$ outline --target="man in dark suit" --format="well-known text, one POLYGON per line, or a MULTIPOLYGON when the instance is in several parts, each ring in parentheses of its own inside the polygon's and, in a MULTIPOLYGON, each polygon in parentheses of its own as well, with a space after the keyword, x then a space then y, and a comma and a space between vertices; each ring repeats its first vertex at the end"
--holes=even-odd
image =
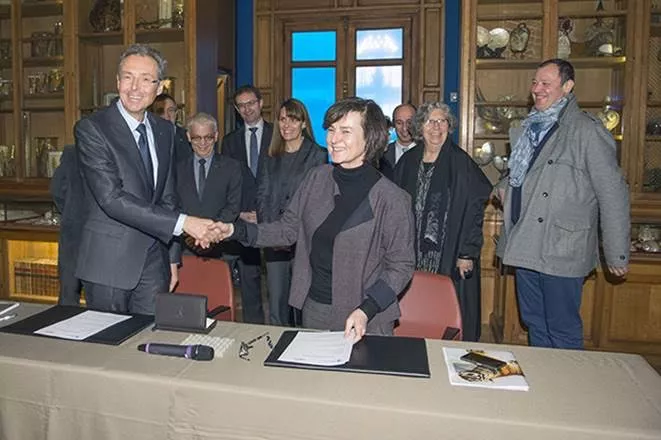
MULTIPOLYGON (((228 134, 222 139, 221 154, 238 160, 241 164, 243 178, 242 185, 242 197, 240 218, 251 223, 256 223, 257 176, 259 167, 271 141, 273 125, 263 120, 261 112, 263 104, 261 93, 258 88, 249 85, 238 88, 234 95, 234 101, 235 107, 243 120, 244 125, 228 134)), ((242 246, 238 244, 240 256, 239 261, 240 283, 242 296, 243 322, 264 323, 264 315, 261 296, 261 261, 259 249, 242 246)))
POLYGON ((83 203, 88 212, 82 232, 75 275, 83 281, 88 307, 99 310, 153 314, 155 294, 168 291, 171 276, 168 253, 168 243, 184 231, 207 247, 211 221, 183 214, 178 211, 173 175, 173 157, 174 129, 172 124, 145 111, 162 88, 166 62, 160 53, 148 46, 136 44, 125 50, 120 57, 117 78, 119 98, 108 107, 78 122, 74 130, 78 155, 85 191, 83 203))
MULTIPOLYGON (((221 221, 234 222, 238 217, 241 205, 241 184, 242 180, 241 167, 239 162, 227 156, 222 156, 214 151, 218 136, 218 128, 216 119, 205 113, 199 113, 187 121, 186 131, 194 153, 192 157, 177 163, 177 182, 176 186, 181 208, 189 214, 221 221)), ((185 243, 191 251, 206 256, 221 257, 220 244, 208 249, 202 249, 185 243)), ((173 246, 175 261, 180 262, 181 245, 180 241, 174 241, 173 246)))
POLYGON ((74 275, 75 270, 82 227, 85 219, 85 210, 82 205, 83 191, 83 185, 79 168, 77 154, 74 145, 68 145, 63 148, 60 164, 56 169, 50 183, 50 190, 55 204, 61 215, 60 230, 58 244, 58 271, 60 283, 59 305, 79 305, 81 293, 81 281, 74 275))
POLYGON ((391 180, 393 179, 394 168, 401 157, 404 153, 415 146, 412 130, 413 120, 416 110, 412 104, 400 104, 393 110, 393 122, 397 137, 396 141, 389 144, 385 152, 380 161, 380 169, 383 175, 391 180))
POLYGON ((165 93, 161 93, 156 97, 149 110, 164 119, 168 120, 176 127, 174 156, 175 164, 192 156, 192 151, 191 146, 187 137, 185 129, 176 124, 177 113, 178 109, 176 102, 173 97, 165 93))

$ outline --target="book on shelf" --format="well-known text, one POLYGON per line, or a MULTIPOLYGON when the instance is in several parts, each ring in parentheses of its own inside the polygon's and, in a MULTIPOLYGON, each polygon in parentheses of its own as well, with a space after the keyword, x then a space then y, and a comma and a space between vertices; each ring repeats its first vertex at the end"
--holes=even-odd
POLYGON ((458 348, 443 347, 443 351, 451 385, 461 386, 524 391, 528 391, 529 387, 521 367, 511 351, 473 350, 458 348))

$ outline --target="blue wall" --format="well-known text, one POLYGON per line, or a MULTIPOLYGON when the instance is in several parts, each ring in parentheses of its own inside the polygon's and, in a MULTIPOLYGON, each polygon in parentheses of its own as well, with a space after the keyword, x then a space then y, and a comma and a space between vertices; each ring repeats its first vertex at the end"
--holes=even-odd
POLYGON ((253 0, 236 0, 235 7, 235 12, 236 16, 235 25, 236 32, 235 41, 236 45, 235 50, 235 86, 238 87, 242 85, 253 83, 253 29, 254 25, 253 16, 253 0))

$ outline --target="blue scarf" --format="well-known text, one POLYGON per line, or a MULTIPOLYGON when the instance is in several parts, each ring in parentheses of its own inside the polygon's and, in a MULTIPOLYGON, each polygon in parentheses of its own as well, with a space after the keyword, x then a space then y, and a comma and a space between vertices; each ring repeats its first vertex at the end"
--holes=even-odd
POLYGON ((509 184, 513 187, 520 187, 527 172, 535 150, 539 145, 544 136, 557 120, 560 112, 565 106, 569 97, 565 96, 543 111, 539 111, 533 108, 527 117, 522 123, 523 133, 518 139, 513 149, 509 162, 510 175, 509 176, 509 184))

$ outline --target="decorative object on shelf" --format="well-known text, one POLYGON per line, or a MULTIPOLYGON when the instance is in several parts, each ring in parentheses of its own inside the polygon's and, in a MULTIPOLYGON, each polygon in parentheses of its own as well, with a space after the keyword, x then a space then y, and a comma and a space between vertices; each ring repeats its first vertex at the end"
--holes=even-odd
POLYGON ((62 151, 48 151, 47 168, 47 177, 52 178, 54 174, 56 169, 60 164, 62 153, 62 151))
POLYGON ((162 28, 168 28, 172 27, 172 0, 158 0, 158 14, 159 26, 162 28))
POLYGON ((57 137, 35 137, 33 142, 34 146, 34 151, 37 161, 37 177, 53 177, 48 175, 49 160, 51 152, 57 152, 57 137))
POLYGON ((476 163, 481 166, 487 165, 493 160, 494 156, 494 152, 495 148, 492 142, 485 142, 480 146, 474 149, 473 154, 473 158, 476 163))
POLYGON ((48 57, 49 55, 49 46, 54 37, 54 34, 50 32, 33 32, 31 35, 31 57, 37 58, 48 57))
POLYGON ((48 74, 48 93, 58 93, 64 91, 64 75, 61 69, 51 69, 48 74))
POLYGON ((527 48, 528 43, 530 36, 530 31, 525 22, 520 22, 517 27, 510 32, 509 39, 510 51, 516 56, 523 58, 523 55, 527 48))
POLYGON ((184 0, 172 0, 172 27, 180 29, 184 27, 184 0))
POLYGON ((61 21, 56 21, 53 26, 53 37, 50 41, 48 51, 49 56, 54 57, 63 56, 63 42, 62 25, 63 25, 61 21))
POLYGON ((11 40, 7 39, 2 39, 0 42, 0 63, 7 64, 11 64, 12 58, 12 51, 11 40))
POLYGON ((570 33, 573 31, 574 25, 572 20, 566 17, 560 17, 558 24, 558 49, 557 54, 558 58, 564 59, 568 59, 571 53, 571 44, 570 33))
POLYGON ((494 167, 498 170, 500 174, 500 178, 499 180, 505 177, 505 176, 508 172, 508 163, 509 157, 505 155, 497 155, 493 157, 493 163, 494 167))
POLYGON ((661 135, 661 120, 657 119, 653 119, 648 122, 646 126, 646 134, 654 136, 658 136, 661 135))
POLYGON ((612 132, 620 123, 620 115, 611 105, 611 99, 609 95, 605 99, 605 103, 604 108, 596 115, 602 122, 608 131, 612 132))
POLYGON ((502 58, 502 54, 508 46, 509 40, 509 32, 503 28, 494 28, 488 32, 488 42, 484 46, 479 46, 479 44, 483 43, 485 39, 483 31, 478 30, 478 34, 482 34, 478 39, 477 58, 502 58))
POLYGON ((89 22, 95 32, 102 32, 117 31, 121 29, 121 4, 120 0, 95 0, 94 5, 91 10, 89 16, 89 22))
MULTIPOLYGON (((480 129, 486 134, 496 134, 508 132, 509 128, 518 124, 524 119, 527 113, 525 108, 508 105, 505 105, 509 102, 514 101, 515 96, 511 95, 504 95, 498 99, 504 105, 492 106, 476 105, 477 111, 480 120, 480 129)), ((476 103, 487 101, 478 85, 476 88, 476 103)))
POLYGON ((637 239, 641 242, 652 240, 657 240, 661 239, 661 226, 654 225, 650 224, 643 224, 638 226, 638 234, 637 239))
POLYGON ((164 78, 162 82, 163 86, 162 94, 163 93, 167 94, 173 97, 176 95, 175 94, 176 77, 169 76, 169 77, 164 78))
POLYGON ((13 89, 13 84, 12 80, 4 79, 0 78, 0 99, 6 99, 11 98, 13 89))
MULTIPOLYGON (((616 46, 614 28, 616 24, 616 20, 611 18, 605 19, 602 17, 596 17, 595 22, 586 29, 585 34, 585 45, 589 56, 618 56, 622 54, 622 48, 616 46)), ((597 13, 604 10, 603 4, 600 0, 597 5, 597 13)))
POLYGON ((649 224, 638 225, 638 230, 636 238, 632 240, 630 250, 634 252, 661 253, 661 226, 649 224))
POLYGON ((27 94, 32 95, 44 94, 47 90, 47 76, 45 72, 36 72, 27 76, 28 87, 27 94))
POLYGON ((4 145, 0 145, 0 177, 10 177, 14 176, 15 171, 14 166, 14 153, 15 149, 13 145, 12 146, 4 145))

